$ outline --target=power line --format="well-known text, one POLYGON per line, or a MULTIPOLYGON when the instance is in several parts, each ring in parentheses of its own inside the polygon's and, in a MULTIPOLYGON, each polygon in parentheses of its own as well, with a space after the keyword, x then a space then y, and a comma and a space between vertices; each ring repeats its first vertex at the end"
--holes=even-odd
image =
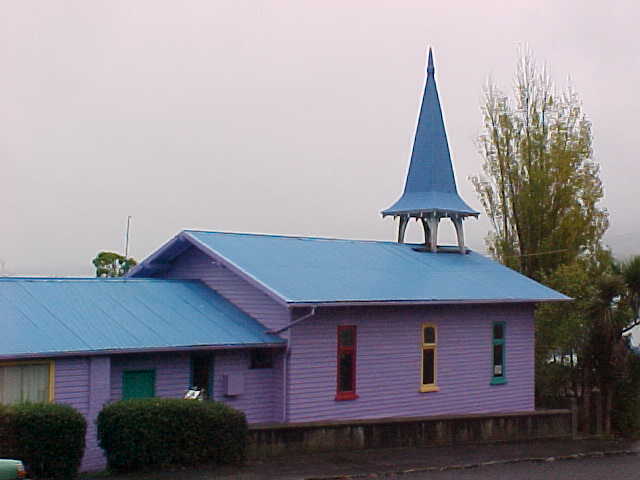
POLYGON ((526 254, 514 255, 503 257, 505 258, 522 257, 533 256, 546 255, 568 251, 568 249, 556 249, 558 250, 554 250, 539 252, 526 254))
MULTIPOLYGON (((547 255, 551 254, 565 252, 569 250, 567 249, 558 249, 554 250, 539 252, 524 254, 516 255, 504 256, 501 258, 516 258, 534 256, 547 255)), ((490 252, 484 251, 481 253, 486 254, 490 254, 490 252)))

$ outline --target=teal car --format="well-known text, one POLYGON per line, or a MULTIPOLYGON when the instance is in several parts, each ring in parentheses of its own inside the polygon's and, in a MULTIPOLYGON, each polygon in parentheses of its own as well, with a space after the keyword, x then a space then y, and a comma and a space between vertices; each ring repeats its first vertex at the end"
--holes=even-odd
POLYGON ((0 459, 0 480, 7 480, 26 479, 26 472, 24 466, 22 462, 18 460, 6 459, 0 459))

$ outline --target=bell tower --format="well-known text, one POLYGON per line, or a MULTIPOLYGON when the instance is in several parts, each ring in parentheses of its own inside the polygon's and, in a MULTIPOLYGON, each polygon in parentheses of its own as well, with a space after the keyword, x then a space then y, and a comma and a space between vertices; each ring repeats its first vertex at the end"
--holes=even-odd
POLYGON ((464 243, 463 222, 469 216, 477 217, 479 213, 471 208, 458 194, 436 84, 432 50, 429 48, 427 71, 427 77, 410 163, 403 194, 392 206, 381 212, 383 217, 392 216, 399 219, 398 242, 402 244, 409 219, 414 218, 422 224, 425 237, 425 247, 432 252, 437 252, 437 244, 438 226, 441 219, 448 218, 452 221, 456 231, 460 253, 465 254, 466 248, 464 243))

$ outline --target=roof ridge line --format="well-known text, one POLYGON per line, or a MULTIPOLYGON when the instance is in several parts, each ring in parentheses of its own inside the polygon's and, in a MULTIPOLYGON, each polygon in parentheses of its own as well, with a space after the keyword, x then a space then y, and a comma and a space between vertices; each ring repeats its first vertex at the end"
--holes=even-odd
POLYGON ((201 282, 197 279, 168 279, 160 278, 138 277, 66 277, 38 277, 8 276, 0 276, 0 281, 68 281, 79 282, 83 281, 94 282, 109 282, 113 283, 138 282, 144 282, 148 283, 153 282, 171 282, 175 283, 190 282, 201 282))
MULTIPOLYGON (((396 246, 397 242, 386 240, 357 239, 347 238, 327 237, 294 235, 278 234, 253 233, 247 232, 230 232, 206 230, 185 229, 181 232, 192 233, 219 234, 220 235, 230 235, 259 237, 282 238, 308 240, 334 241, 355 242, 385 244, 392 244, 396 246)), ((414 244, 406 244, 409 245, 422 245, 419 243, 414 244)))
MULTIPOLYGON (((232 235, 253 237, 294 239, 305 240, 331 241, 357 243, 369 243, 390 245, 394 246, 415 247, 420 247, 425 245, 421 242, 413 243, 405 242, 401 244, 395 241, 389 240, 347 239, 349 238, 321 237, 312 237, 298 236, 279 234, 262 234, 243 232, 227 232, 200 230, 186 229, 181 232, 192 233, 199 233, 219 235, 232 235)), ((450 248, 454 249, 459 248, 454 244, 439 244, 437 248, 450 248)), ((467 246, 468 253, 481 253, 467 246)))

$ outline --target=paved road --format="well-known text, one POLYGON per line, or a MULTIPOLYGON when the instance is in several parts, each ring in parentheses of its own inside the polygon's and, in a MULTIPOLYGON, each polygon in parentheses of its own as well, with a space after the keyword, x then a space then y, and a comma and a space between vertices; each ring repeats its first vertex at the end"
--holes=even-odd
POLYGON ((627 480, 640 480, 640 456, 634 455, 623 455, 621 456, 611 456, 539 463, 530 462, 489 466, 472 469, 437 472, 428 472, 402 475, 402 480, 523 480, 600 480, 604 479, 627 480))
POLYGON ((415 447, 289 455, 260 460, 252 460, 241 466, 217 466, 205 465, 189 468, 174 468, 145 472, 138 472, 122 475, 80 475, 82 480, 294 480, 317 478, 391 479, 400 480, 444 480, 455 479, 468 480, 569 479, 640 480, 640 446, 637 442, 618 439, 590 439, 581 440, 551 439, 526 442, 432 447, 415 447), (505 463, 463 470, 440 471, 432 470, 419 473, 400 473, 409 469, 440 468, 449 465, 467 465, 495 461, 505 462, 533 458, 542 458, 578 455, 592 455, 599 451, 603 457, 586 457, 542 463, 528 462, 509 464, 505 463), (637 452, 632 455, 620 455, 619 452, 637 452), (382 472, 399 472, 386 474, 382 472))

